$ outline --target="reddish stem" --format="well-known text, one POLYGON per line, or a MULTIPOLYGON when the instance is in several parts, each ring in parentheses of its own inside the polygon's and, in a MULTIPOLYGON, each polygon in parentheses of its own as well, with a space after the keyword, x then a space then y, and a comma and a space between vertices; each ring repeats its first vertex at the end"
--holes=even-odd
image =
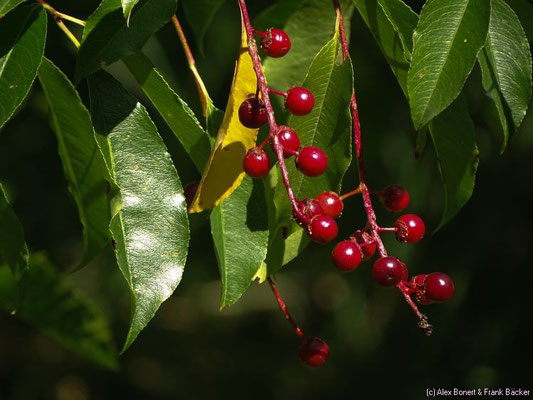
POLYGON ((271 140, 271 137, 269 136, 267 136, 261 143, 258 147, 259 149, 263 149, 266 144, 271 140))
POLYGON ((267 35, 266 33, 256 29, 254 29, 254 34, 255 34, 261 37, 262 38, 266 37, 267 35))
POLYGON ((246 6, 245 0, 237 0, 241 10, 243 21, 246 31, 248 42, 248 51, 251 57, 253 63, 253 67, 257 78, 258 86, 260 89, 267 113, 269 126, 269 132, 278 160, 282 176, 282 180, 287 192, 288 197, 293 209, 293 212, 298 219, 305 220, 305 217, 298 207, 297 200, 290 185, 288 172, 283 154, 283 149, 281 145, 277 134, 278 128, 275 118, 273 109, 268 95, 269 91, 264 74, 261 67, 261 62, 254 36, 255 31, 251 23, 246 6))
MULTIPOLYGON (((356 148, 356 156, 358 164, 359 176, 359 188, 362 194, 364 207, 366 212, 369 226, 370 226, 371 234, 377 245, 380 256, 387 257, 387 252, 379 234, 379 227, 377 223, 375 214, 370 196, 370 192, 367 186, 367 180, 365 167, 362 152, 362 145, 360 121, 358 111, 356 96, 354 87, 351 100, 350 106, 353 122, 354 139, 356 148)), ((348 45, 340 5, 338 0, 333 0, 334 5, 339 21, 339 26, 343 58, 345 61, 349 56, 348 45)))
MULTIPOLYGON (((358 189, 360 189, 362 194, 364 207, 367 215, 367 226, 370 228, 371 234, 377 245, 380 256, 387 257, 387 252, 380 236, 380 231, 388 231, 394 228, 380 228, 377 222, 370 195, 371 193, 367 186, 367 180, 365 167, 362 152, 362 145, 360 121, 358 111, 356 96, 354 87, 350 106, 353 122, 353 128, 360 182, 358 189)), ((396 286, 402 293, 406 301, 412 309, 419 319, 418 326, 425 330, 426 335, 430 335, 433 329, 432 325, 429 324, 426 316, 420 312, 410 296, 410 288, 402 281, 396 286)), ((349 57, 348 44, 340 5, 338 0, 333 0, 334 7, 339 20, 339 27, 343 58, 345 60, 349 57)))
POLYGON ((362 190, 361 191, 361 187, 358 187, 352 191, 346 193, 340 196, 339 197, 340 200, 343 201, 347 198, 348 198, 354 195, 360 194, 362 190))
POLYGON ((270 88, 268 89, 269 93, 285 97, 287 96, 287 93, 285 92, 274 90, 270 88))
POLYGON ((304 337, 304 334, 290 314, 287 308, 286 304, 282 298, 273 280, 269 277, 267 279, 271 289, 278 303, 280 308, 286 319, 291 325, 298 336, 302 338, 304 337))
POLYGON ((378 231, 381 232, 397 232, 398 230, 398 228, 394 227, 378 227, 378 231))

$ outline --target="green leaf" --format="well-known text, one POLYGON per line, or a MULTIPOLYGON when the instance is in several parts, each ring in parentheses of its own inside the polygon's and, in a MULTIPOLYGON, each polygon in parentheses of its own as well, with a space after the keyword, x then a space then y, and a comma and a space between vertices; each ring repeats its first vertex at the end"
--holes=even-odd
MULTIPOLYGON (((309 66, 320 49, 330 40, 334 33, 336 17, 331 1, 317 0, 309 0, 294 13, 288 20, 284 28, 291 40, 291 50, 284 57, 273 59, 268 57, 264 63, 264 67, 270 86, 284 90, 296 85, 300 85, 304 80, 309 66)), ((341 2, 346 23, 347 32, 350 32, 349 22, 354 8, 346 0, 341 2)))
POLYGON ((126 19, 127 23, 127 25, 129 25, 129 21, 133 8, 139 1, 140 0, 121 0, 124 18, 126 19))
POLYGON ((408 75, 408 89, 413 123, 417 131, 450 105, 453 100, 458 96, 475 62, 477 54, 485 42, 488 27, 490 10, 490 0, 428 0, 421 12, 419 23, 413 37, 414 41, 412 59, 408 75))
POLYGON ((201 174, 206 164, 210 154, 211 146, 209 138, 199 123, 194 114, 187 104, 172 90, 168 84, 146 56, 142 52, 137 54, 125 57, 123 60, 126 66, 139 84, 144 92, 151 101, 162 117, 183 146, 185 150, 189 155, 201 174))
POLYGON ((184 194, 176 170, 162 140, 144 107, 107 73, 99 72, 89 78, 91 110, 99 142, 106 155, 111 171, 120 190, 121 206, 114 215, 111 222, 111 231, 116 244, 116 254, 119 266, 130 288, 132 295, 132 321, 123 350, 127 349, 152 318, 162 302, 170 296, 180 282, 187 255, 189 239, 189 229, 184 194))
POLYGON ((470 117, 465 97, 461 94, 450 106, 429 124, 430 132, 435 149, 444 186, 445 198, 445 206, 442 218, 437 230, 443 226, 456 215, 471 197, 475 182, 475 175, 479 161, 479 153, 475 141, 475 130, 473 122, 470 117))
POLYGON ((187 20, 195 38, 196 43, 200 53, 203 54, 204 48, 203 41, 204 43, 204 37, 208 27, 219 9, 224 4, 225 0, 182 0, 182 2, 187 20))
POLYGON ((378 3, 394 29, 398 35, 404 50, 406 60, 410 60, 413 46, 412 39, 413 34, 418 22, 418 15, 407 5, 401 0, 378 0, 378 3))
POLYGON ((21 3, 25 1, 26 0, 0 0, 0 18, 1 18, 14 8, 21 3))
POLYGON ((40 5, 33 5, 18 8, 0 20, 0 68, 0 128, 9 120, 26 96, 35 78, 44 53, 44 48, 46 36, 46 13, 40 5))
MULTIPOLYGON (((291 185, 297 199, 313 198, 321 192, 329 190, 339 191, 344 174, 350 164, 351 156, 351 123, 349 109, 353 85, 353 76, 351 60, 338 65, 338 55, 340 50, 338 33, 333 38, 325 45, 312 62, 303 85, 313 93, 315 98, 315 105, 311 113, 302 117, 294 117, 289 118, 289 124, 299 135, 302 146, 315 146, 325 150, 329 160, 328 167, 325 173, 318 177, 310 178, 298 172, 293 162, 287 163, 291 185)), ((276 217, 278 221, 278 228, 271 239, 271 244, 279 240, 278 235, 284 236, 283 227, 287 225, 292 213, 292 208, 288 200, 284 185, 280 181, 277 185, 274 200, 276 207, 276 217)), ((273 273, 282 266, 278 264, 268 265, 269 274, 273 273)), ((290 235, 299 230, 293 222, 286 234, 290 235)), ((292 244, 292 247, 300 248, 301 244, 292 244)))
POLYGON ((261 12, 253 21, 253 26, 257 29, 265 30, 272 27, 284 27, 291 15, 295 13, 306 0, 279 0, 261 12))
MULTIPOLYGON (((117 355, 111 337, 110 329, 102 312, 85 296, 72 289, 58 274, 55 268, 41 254, 32 254, 29 272, 28 290, 15 315, 26 322, 37 327, 54 338, 66 347, 77 353, 83 357, 101 366, 113 369, 117 368, 117 355)), ((17 301, 17 286, 6 267, 0 267, 0 308, 12 313, 13 304, 17 301)))
POLYGON ((2 185, 0 183, 0 254, 8 265, 12 273, 15 280, 19 281, 27 274, 29 255, 27 246, 25 242, 23 229, 21 224, 10 205, 2 185))
POLYGON ((531 98, 532 80, 532 64, 528 41, 517 17, 511 8, 502 0, 492 0, 490 23, 486 43, 478 57, 482 75, 482 83, 487 95, 491 97, 495 104, 503 130, 503 138, 502 151, 504 150, 510 137, 514 134, 520 125, 526 113, 531 98))
POLYGON ((128 26, 123 16, 120 0, 103 0, 100 6, 88 20, 84 30, 82 43, 80 47, 76 64, 75 75, 77 81, 120 59, 124 56, 139 51, 153 33, 163 26, 174 15, 177 0, 144 0, 132 11, 128 26))
POLYGON ((44 58, 38 73, 39 80, 49 105, 51 124, 57 138, 59 155, 62 161, 64 173, 68 183, 69 190, 75 201, 83 228, 84 254, 80 267, 84 265, 109 243, 110 234, 109 229, 109 224, 111 213, 108 198, 108 192, 112 184, 112 180, 109 175, 103 158, 95 139, 93 127, 89 113, 81 101, 77 92, 66 76, 48 59, 44 58))
POLYGON ((409 63, 406 57, 402 43, 398 33, 380 5, 375 0, 352 0, 358 11, 369 28, 377 43, 385 57, 397 79, 405 95, 407 96, 407 74, 409 67, 409 63))
POLYGON ((514 11, 517 15, 521 22, 522 27, 523 27, 529 42, 533 42, 533 3, 528 0, 507 0, 507 3, 512 7, 514 11))
POLYGON ((254 180, 247 176, 230 197, 214 208, 210 216, 212 237, 214 242, 222 283, 221 308, 234 304, 248 288, 266 256, 268 241, 268 227, 264 189, 262 182, 254 180))

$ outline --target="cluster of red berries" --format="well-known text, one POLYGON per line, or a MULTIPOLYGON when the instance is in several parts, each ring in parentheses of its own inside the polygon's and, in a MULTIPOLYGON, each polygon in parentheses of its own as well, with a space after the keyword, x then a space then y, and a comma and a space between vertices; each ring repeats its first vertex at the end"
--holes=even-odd
MULTIPOLYGON (((443 302, 451 299, 454 293, 454 286, 452 281, 447 275, 438 272, 427 275, 416 275, 408 282, 408 270, 405 264, 397 258, 386 256, 375 261, 372 272, 374 280, 381 286, 388 287, 395 286, 402 282, 406 292, 418 302, 425 305, 437 302, 443 302)), ((357 230, 350 238, 337 244, 332 253, 332 261, 339 270, 348 271, 356 269, 362 261, 368 260, 374 255, 376 248, 376 243, 369 233, 357 230)), ((385 229, 395 232, 396 239, 402 243, 415 243, 421 240, 425 233, 425 225, 421 218, 412 214, 404 214, 397 219, 393 228, 385 229)), ((379 193, 381 202, 388 211, 395 212, 401 211, 409 205, 409 194, 405 189, 397 185, 389 185, 379 193)))
MULTIPOLYGON (((335 246, 331 255, 334 266, 342 271, 352 271, 358 268, 361 262, 371 259, 379 247, 381 257, 374 262, 372 272, 374 280, 381 286, 399 288, 424 324, 420 325, 429 333, 431 328, 412 300, 424 305, 450 300, 455 292, 452 280, 445 274, 437 272, 426 275, 415 275, 410 281, 407 267, 401 260, 387 255, 379 236, 381 232, 394 232, 396 239, 402 243, 415 243, 421 240, 425 233, 425 225, 421 218, 413 214, 403 214, 397 220, 392 228, 380 228, 376 224, 355 232, 346 240, 342 241, 335 246)), ((322 150, 316 147, 302 147, 297 133, 288 126, 279 126, 275 132, 271 131, 268 137, 260 145, 248 150, 243 161, 243 169, 252 178, 262 178, 268 174, 270 167, 269 157, 263 148, 269 141, 273 147, 275 141, 280 144, 284 159, 294 156, 297 169, 306 176, 313 177, 321 175, 327 168, 328 158, 322 150)), ((344 199, 365 190, 369 194, 366 184, 362 182, 359 188, 342 196, 331 191, 321 193, 313 199, 296 200, 292 198, 294 220, 305 229, 310 238, 317 243, 326 244, 335 239, 338 233, 338 227, 335 221, 342 213, 344 199)), ((314 98, 310 91, 301 87, 294 87, 285 92, 281 92, 263 87, 263 96, 274 94, 283 96, 285 100, 285 108, 294 115, 301 116, 311 112, 314 105, 314 98)), ((245 127, 257 129, 268 122, 269 114, 263 100, 258 95, 259 91, 255 94, 249 95, 239 108, 239 120, 245 127)), ((304 335, 300 332, 303 341, 300 350, 300 357, 305 364, 316 368, 325 362, 329 353, 328 345, 320 338, 304 335)), ((255 31, 261 38, 261 48, 270 57, 282 57, 290 50, 291 42, 286 33, 279 29, 271 28, 264 32, 255 31)), ((389 185, 377 193, 384 208, 391 212, 400 212, 409 205, 409 194, 405 189, 397 185, 389 185)))

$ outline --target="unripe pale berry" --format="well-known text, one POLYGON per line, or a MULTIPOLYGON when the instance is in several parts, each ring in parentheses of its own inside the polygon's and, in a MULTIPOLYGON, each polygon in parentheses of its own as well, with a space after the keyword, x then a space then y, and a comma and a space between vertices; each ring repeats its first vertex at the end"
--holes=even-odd
POLYGON ((415 243, 421 240, 425 233, 425 225, 422 219, 416 215, 412 214, 406 214, 399 217, 395 223, 395 227, 397 228, 396 234, 396 238, 399 242, 406 243, 415 243))
POLYGON ((239 108, 239 119, 241 124, 248 128, 255 129, 259 128, 267 122, 268 118, 265 106, 263 100, 259 99, 255 97, 251 97, 245 100, 244 100, 239 108))
POLYGON ((402 187, 398 185, 392 184, 384 188, 380 194, 380 200, 383 205, 388 211, 393 212, 397 212, 401 211, 407 207, 409 203, 409 195, 407 191, 402 187))
POLYGON ((302 87, 293 87, 287 91, 287 95, 285 101, 285 106, 288 111, 292 114, 298 116, 302 116, 307 114, 311 112, 314 106, 315 102, 314 97, 310 91, 302 87))
POLYGON ((299 351, 299 355, 301 360, 308 366, 315 368, 321 366, 327 359, 329 355, 329 348, 327 344, 321 339, 317 337, 306 337, 303 341, 299 351))
POLYGON ((308 234, 312 240, 318 243, 323 244, 329 243, 331 241, 337 236, 338 232, 338 227, 335 221, 330 217, 326 215, 318 215, 313 217, 307 227, 308 234))
POLYGON ((261 178, 267 175, 269 171, 270 167, 269 157, 264 150, 255 147, 248 150, 244 158, 243 163, 243 168, 246 174, 247 174, 253 178, 261 178))
POLYGON ((405 264, 398 259, 393 257, 384 257, 377 259, 373 266, 373 277, 376 282, 381 285, 387 287, 393 286, 397 284, 405 277, 407 273, 405 264))
POLYGON ((343 271, 350 271, 356 269, 360 265, 362 257, 361 251, 359 247, 355 242, 350 240, 346 240, 338 243, 335 247, 332 252, 332 261, 336 268, 343 271))
POLYGON ((280 29, 271 28, 266 31, 264 36, 261 41, 261 46, 265 53, 269 56, 274 58, 278 58, 284 56, 290 50, 291 46, 291 42, 289 37, 286 32, 280 29))
POLYGON ((308 147, 303 147, 300 151, 296 159, 296 167, 305 175, 311 177, 315 177, 320 175, 326 170, 328 163, 328 156, 319 148, 310 146, 308 147))
POLYGON ((453 297, 454 293, 454 286, 453 282, 449 276, 443 273, 436 272, 428 275, 425 279, 425 297, 430 300, 434 302, 444 302, 449 300, 453 297))
POLYGON ((323 210, 324 214, 328 215, 335 219, 340 216, 343 210, 343 203, 340 199, 338 194, 332 191, 327 191, 329 192, 324 192, 319 194, 315 198, 321 206, 323 210))
MULTIPOLYGON (((284 158, 288 158, 292 156, 299 151, 300 144, 300 140, 298 134, 294 130, 287 126, 280 126, 278 130, 278 138, 279 142, 283 149, 284 158)), ((273 143, 271 141, 271 145, 274 151, 275 151, 273 143)))

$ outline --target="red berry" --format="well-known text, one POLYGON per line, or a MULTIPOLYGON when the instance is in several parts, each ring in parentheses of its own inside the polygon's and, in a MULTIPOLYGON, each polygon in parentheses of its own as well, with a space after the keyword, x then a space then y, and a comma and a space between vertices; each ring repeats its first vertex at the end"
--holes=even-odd
POLYGON ((424 223, 421 218, 413 214, 405 214, 398 218, 395 224, 396 229, 397 227, 396 236, 397 240, 403 243, 415 243, 421 240, 425 233, 425 227, 424 223))
POLYGON ((314 368, 322 365, 327 359, 329 355, 329 348, 327 344, 321 339, 317 337, 305 337, 300 348, 299 353, 300 359, 307 365, 314 368))
POLYGON ((323 215, 323 210, 319 203, 314 199, 307 198, 296 202, 298 203, 298 207, 300 211, 305 217, 309 221, 314 217, 318 215, 323 215))
POLYGON ((328 215, 335 219, 340 216, 343 210, 343 203, 340 199, 338 194, 332 191, 324 192, 320 194, 315 198, 321 206, 323 210, 324 214, 328 215))
MULTIPOLYGON (((300 140, 298 134, 294 130, 287 126, 280 126, 278 130, 278 134, 279 142, 283 149, 283 154, 285 158, 289 158, 299 151, 300 144, 300 140)), ((274 147, 271 141, 271 145, 274 151, 275 151, 274 147)))
POLYGON ((319 148, 310 146, 308 147, 303 147, 296 158, 296 167, 305 175, 311 177, 315 177, 320 175, 324 172, 327 167, 328 163, 328 156, 319 148))
POLYGON ((307 227, 308 233, 311 239, 316 242, 321 244, 325 244, 330 242, 337 236, 338 232, 338 228, 336 222, 330 217, 326 215, 318 215, 313 217, 307 227))
POLYGON ((266 108, 262 99, 258 99, 255 97, 251 97, 243 101, 243 102, 239 108, 239 119, 242 124, 243 125, 248 128, 255 129, 259 128, 267 122, 267 115, 266 108))
POLYGON ((314 97, 310 91, 302 87, 294 87, 289 89, 285 100, 285 106, 288 111, 294 115, 301 116, 308 114, 312 111, 315 102, 314 97))
POLYGON ((337 268, 343 271, 350 271, 356 269, 360 264, 362 257, 361 251, 358 245, 354 242, 350 240, 346 240, 338 243, 332 252, 332 260, 336 268, 337 268))
POLYGON ((187 206, 188 207, 190 207, 195 196, 199 185, 199 181, 195 181, 188 183, 184 188, 184 194, 187 206))
POLYGON ((354 238, 359 245, 361 249, 362 255, 362 260, 365 261, 372 257, 375 253, 377 247, 375 242, 372 238, 371 235, 365 232, 358 230, 350 237, 354 238))
POLYGON ((243 168, 246 173, 250 176, 254 178, 261 178, 267 175, 269 171, 270 167, 269 158, 265 151, 256 147, 255 147, 248 150, 244 158, 243 163, 243 168))
POLYGON ((407 267, 399 259, 391 257, 383 257, 376 260, 373 266, 373 276, 375 281, 379 284, 383 286, 388 287, 393 286, 399 283, 406 274, 407 267))
POLYGON ((454 286, 453 282, 450 277, 443 273, 436 272, 428 275, 425 280, 425 297, 430 300, 434 302, 444 302, 449 300, 453 297, 454 293, 454 286))
POLYGON ((386 209, 391 212, 397 212, 401 211, 407 207, 409 203, 409 195, 407 191, 403 188, 397 185, 393 184, 389 185, 383 189, 380 195, 380 200, 386 209))
POLYGON ((278 58, 284 56, 290 50, 291 46, 291 42, 289 37, 286 32, 282 30, 274 28, 270 28, 264 33, 266 34, 261 41, 261 46, 267 55, 274 58, 278 58))

